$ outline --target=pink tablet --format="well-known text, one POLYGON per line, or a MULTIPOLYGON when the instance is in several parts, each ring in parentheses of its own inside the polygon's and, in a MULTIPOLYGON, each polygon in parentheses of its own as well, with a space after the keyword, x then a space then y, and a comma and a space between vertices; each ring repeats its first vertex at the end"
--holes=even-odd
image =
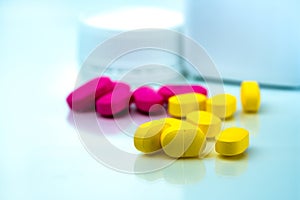
POLYGON ((147 113, 151 112, 155 112, 160 111, 161 106, 155 107, 155 105, 163 105, 164 103, 164 98, 154 90, 152 88, 145 86, 144 86, 135 90, 133 94, 133 99, 136 106, 139 111, 147 113))
POLYGON ((110 78, 106 77, 102 77, 96 78, 89 81, 73 91, 73 92, 68 95, 67 100, 66 98, 67 103, 71 109, 80 112, 90 111, 94 109, 95 109, 95 100, 109 92, 113 90, 113 84, 110 78))
POLYGON ((167 103, 169 98, 175 95, 183 94, 188 93, 194 92, 197 93, 202 94, 206 96, 207 96, 207 90, 205 87, 198 85, 190 85, 186 84, 188 85, 167 85, 163 86, 158 90, 158 94, 159 94, 163 97, 165 102, 167 103))
POLYGON ((130 91, 130 87, 128 84, 120 82, 115 82, 114 85, 114 89, 110 92, 99 98, 96 103, 96 112, 102 115, 103 116, 113 116, 129 108, 132 92, 130 91))

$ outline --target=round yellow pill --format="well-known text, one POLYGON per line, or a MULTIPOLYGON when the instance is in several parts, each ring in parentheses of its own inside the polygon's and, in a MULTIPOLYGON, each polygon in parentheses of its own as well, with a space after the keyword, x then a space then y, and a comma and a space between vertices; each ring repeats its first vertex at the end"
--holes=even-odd
POLYGON ((242 106, 244 111, 247 112, 256 112, 259 110, 260 104, 260 93, 259 84, 255 81, 243 81, 241 84, 240 95, 242 106))
POLYGON ((236 111, 237 106, 237 102, 235 97, 229 94, 218 94, 220 95, 216 95, 210 98, 206 101, 206 111, 211 112, 220 118, 224 119, 232 117, 236 111))
POLYGON ((205 135, 198 127, 191 124, 186 124, 189 122, 183 122, 183 123, 179 125, 176 127, 172 126, 164 130, 162 134, 161 135, 161 143, 163 151, 169 156, 174 158, 185 157, 196 157, 200 155, 204 148, 206 142, 205 135))
POLYGON ((184 117, 189 113, 193 111, 201 110, 205 110, 206 96, 201 94, 195 93, 187 93, 189 94, 184 94, 176 95, 172 97, 169 98, 168 103, 168 111, 171 116, 180 118, 184 117))
POLYGON ((136 148, 137 149, 142 152, 147 153, 152 153, 161 149, 160 138, 163 129, 165 128, 166 124, 163 120, 155 120, 153 121, 147 122, 139 126, 136 131, 134 135, 134 144, 136 148))
POLYGON ((216 136, 220 133, 221 129, 221 123, 222 125, 220 118, 209 112, 203 111, 195 111, 188 114, 187 113, 186 120, 189 122, 193 124, 198 126, 204 133, 208 138, 212 138, 216 136))
POLYGON ((185 124, 188 122, 184 122, 178 119, 172 118, 164 118, 162 119, 150 121, 140 125, 136 130, 134 136, 134 145, 136 148, 138 150, 145 153, 152 153, 157 151, 161 149, 160 137, 163 130, 172 126, 175 127, 179 128, 181 124, 185 124))
POLYGON ((217 139, 215 146, 215 148, 216 152, 222 155, 227 156, 234 156, 242 153, 248 148, 249 144, 249 132, 246 130, 242 128, 232 127, 233 128, 228 128, 221 132, 217 139))

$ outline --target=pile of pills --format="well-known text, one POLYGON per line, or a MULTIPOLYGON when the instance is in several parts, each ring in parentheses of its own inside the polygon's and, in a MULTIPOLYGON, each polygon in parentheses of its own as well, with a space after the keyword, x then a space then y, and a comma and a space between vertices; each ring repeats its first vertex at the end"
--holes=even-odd
POLYGON ((143 124, 139 126, 135 133, 134 140, 134 144, 137 149, 142 152, 147 153, 152 153, 162 149, 168 156, 176 158, 183 157, 195 157, 199 155, 205 147, 206 139, 205 133, 197 126, 185 121, 173 118, 163 118, 165 119, 151 121, 143 124))
MULTIPOLYGON (((114 82, 108 77, 103 76, 92 80, 84 84, 68 95, 67 102, 71 109, 78 112, 84 112, 96 110, 96 112, 103 116, 113 116, 128 109, 133 102, 137 109, 143 113, 156 112, 166 105, 169 115, 175 118, 165 118, 158 120, 149 121, 139 126, 134 135, 134 144, 137 149, 144 153, 153 153, 162 150, 169 156, 173 158, 188 157, 198 157, 203 151, 206 145, 207 139, 216 139, 215 148, 216 152, 225 156, 233 156, 243 153, 249 147, 249 132, 243 128, 233 127, 221 130, 221 121, 233 117, 237 107, 237 101, 235 97, 229 94, 219 94, 208 98, 207 89, 199 85, 166 85, 161 87, 157 90, 147 86, 143 86, 138 88, 132 92, 128 84, 121 82, 114 82)), ((244 81, 241 85, 241 101, 244 112, 258 112, 260 104, 260 91, 258 83, 253 81, 244 81)))

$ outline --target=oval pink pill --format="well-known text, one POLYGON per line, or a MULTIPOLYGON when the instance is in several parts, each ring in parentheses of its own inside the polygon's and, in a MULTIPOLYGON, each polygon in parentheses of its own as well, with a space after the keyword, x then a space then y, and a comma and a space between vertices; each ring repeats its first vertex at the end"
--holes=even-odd
POLYGON ((145 86, 139 88, 134 91, 133 96, 134 102, 138 110, 142 112, 149 113, 151 110, 151 112, 155 112, 160 111, 160 108, 162 107, 156 107, 153 105, 163 105, 164 103, 164 98, 154 90, 152 88, 145 86))
POLYGON ((109 77, 106 77, 102 76, 104 77, 99 77, 91 80, 81 86, 68 95, 67 100, 66 98, 67 103, 71 109, 80 112, 90 111, 94 109, 95 109, 95 100, 112 90, 114 86, 112 82, 109 77))
POLYGON ((103 116, 112 116, 121 112, 129 108, 132 92, 130 91, 130 87, 128 84, 120 82, 116 82, 114 85, 114 89, 110 92, 99 98, 96 103, 96 112, 102 115, 103 116))
POLYGON ((206 96, 207 96, 207 90, 205 87, 198 85, 164 85, 166 86, 162 86, 158 91, 158 95, 159 94, 163 97, 165 102, 168 102, 168 99, 173 96, 176 95, 190 93, 197 93, 202 94, 206 96))

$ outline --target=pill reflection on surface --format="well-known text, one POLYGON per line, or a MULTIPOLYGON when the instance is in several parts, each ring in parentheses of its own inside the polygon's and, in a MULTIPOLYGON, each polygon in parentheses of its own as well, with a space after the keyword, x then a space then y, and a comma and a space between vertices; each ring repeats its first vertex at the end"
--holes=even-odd
POLYGON ((248 168, 248 154, 249 153, 245 152, 239 155, 230 157, 226 156, 216 156, 215 163, 215 171, 217 175, 230 177, 234 177, 239 176, 246 172, 248 168))
POLYGON ((179 185, 192 184, 197 183, 204 179, 206 173, 206 169, 203 160, 197 159, 182 159, 174 160, 170 158, 167 161, 168 157, 167 156, 163 157, 159 153, 154 155, 141 155, 136 158, 135 165, 134 167, 136 172, 136 176, 146 181, 151 182, 159 181, 163 180, 170 184, 179 185), (142 171, 153 171, 150 173, 138 173, 142 171), (162 164, 165 164, 165 167, 161 167, 162 164))

